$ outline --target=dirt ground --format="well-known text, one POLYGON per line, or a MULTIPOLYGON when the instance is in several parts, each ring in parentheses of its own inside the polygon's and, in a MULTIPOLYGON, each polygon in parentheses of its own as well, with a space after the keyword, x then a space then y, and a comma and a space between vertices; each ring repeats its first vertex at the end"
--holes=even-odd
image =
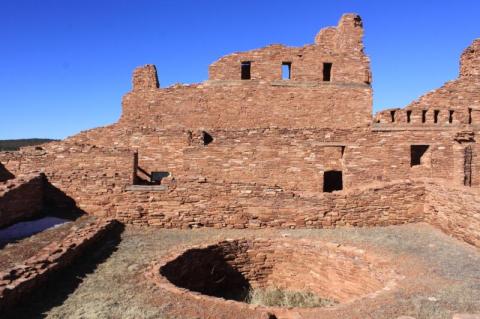
POLYGON ((395 289, 375 298, 363 299, 350 304, 317 313, 319 318, 372 318, 391 319, 403 315, 423 319, 441 318, 450 319, 454 313, 480 313, 480 250, 451 238, 425 223, 377 228, 347 228, 328 230, 221 230, 212 229, 173 230, 127 227, 121 235, 104 243, 74 267, 63 272, 29 300, 19 306, 13 313, 2 316, 8 318, 183 318, 223 318, 219 309, 209 309, 202 305, 161 290, 145 279, 144 273, 152 261, 179 245, 201 244, 206 241, 252 235, 263 237, 289 236, 303 238, 313 238, 357 247, 390 257, 405 277, 395 289))

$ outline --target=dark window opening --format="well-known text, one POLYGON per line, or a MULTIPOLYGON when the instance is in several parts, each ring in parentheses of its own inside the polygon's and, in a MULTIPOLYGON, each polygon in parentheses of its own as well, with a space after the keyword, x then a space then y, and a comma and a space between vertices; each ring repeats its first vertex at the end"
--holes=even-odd
POLYGON ((251 79, 251 62, 249 61, 243 61, 245 62, 241 62, 241 78, 242 80, 246 80, 251 79))
POLYGON ((282 65, 282 79, 285 80, 290 80, 291 78, 291 62, 283 62, 282 65))
POLYGON ((470 107, 468 110, 468 124, 472 124, 472 110, 470 107))
POLYGON ((331 77, 332 63, 323 63, 323 81, 331 81, 331 77))
POLYGON ((449 123, 453 123, 453 116, 454 112, 455 111, 451 110, 449 112, 449 121, 448 119, 449 123))
POLYGON ((422 110, 422 123, 425 123, 426 121, 427 110, 422 110))
POLYGON ((206 145, 211 144, 209 143, 213 142, 213 137, 208 133, 204 131, 202 131, 202 136, 203 144, 206 145))
POLYGON ((419 165, 423 164, 422 163, 422 158, 425 154, 427 151, 429 147, 429 145, 411 145, 411 167, 419 165))
POLYGON ((395 123, 395 113, 397 112, 393 111, 390 111, 391 119, 392 124, 394 121, 395 123))
POLYGON ((438 119, 439 113, 441 111, 437 110, 434 110, 434 123, 438 123, 438 119))
POLYGON ((410 110, 409 109, 406 113, 407 117, 407 123, 410 123, 411 121, 411 115, 412 111, 410 110))
POLYGON ((337 171, 334 170, 330 171, 325 171, 324 173, 324 177, 323 192, 331 192, 344 189, 343 188, 342 173, 342 171, 337 171))

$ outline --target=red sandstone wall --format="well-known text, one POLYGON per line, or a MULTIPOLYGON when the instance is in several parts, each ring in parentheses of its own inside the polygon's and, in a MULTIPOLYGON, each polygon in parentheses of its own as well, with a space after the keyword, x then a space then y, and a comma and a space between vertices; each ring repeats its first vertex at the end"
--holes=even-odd
POLYGON ((3 163, 13 172, 30 172, 41 169, 45 174, 52 185, 65 193, 63 197, 71 197, 82 211, 97 215, 101 215, 111 212, 116 203, 111 201, 110 197, 112 193, 120 193, 125 186, 131 184, 132 178, 132 151, 119 148, 104 148, 59 142, 50 144, 40 151, 33 148, 27 148, 20 152, 8 153, 1 153, 3 163))
POLYGON ((477 190, 469 190, 464 187, 453 187, 444 183, 426 183, 425 210, 426 220, 431 224, 439 228, 446 233, 456 238, 464 241, 475 246, 480 247, 480 194, 477 190))
POLYGON ((212 64, 209 69, 210 75, 209 81, 200 84, 188 85, 177 85, 164 89, 158 89, 158 81, 155 66, 149 65, 136 69, 133 76, 133 90, 124 97, 122 116, 119 124, 128 127, 145 127, 167 129, 188 129, 193 130, 205 128, 234 129, 270 127, 274 126, 291 128, 310 127, 348 128, 369 126, 371 121, 372 94, 370 85, 371 79, 368 57, 364 54, 362 41, 363 29, 360 17, 352 14, 343 16, 337 27, 324 29, 317 36, 314 44, 299 48, 293 48, 276 45, 256 50, 229 55, 212 64), (240 63, 244 60, 252 61, 252 80, 240 80, 240 63), (281 65, 285 60, 292 63, 291 80, 281 80, 281 65), (323 82, 323 62, 333 63, 331 81, 323 82))
POLYGON ((308 84, 298 83, 259 83, 244 81, 235 84, 221 83, 209 83, 184 86, 175 86, 164 89, 158 89, 147 91, 133 91, 124 96, 122 115, 119 124, 129 127, 147 127, 167 129, 184 128, 184 129, 219 128, 232 129, 269 127, 273 126, 294 128, 305 127, 317 127, 348 128, 354 126, 368 126, 371 121, 371 109, 372 99, 371 86, 364 84, 321 83, 308 84))
POLYGON ((228 184, 221 182, 206 182, 202 180, 178 181, 182 185, 168 191, 152 192, 137 192, 133 191, 122 194, 122 201, 114 200, 119 203, 117 217, 123 222, 144 225, 152 225, 170 228, 183 228, 205 226, 209 227, 250 228, 276 227, 287 228, 316 228, 342 226, 380 226, 420 221, 422 218, 424 186, 401 182, 376 186, 344 193, 326 193, 315 196, 300 196, 292 192, 287 192, 277 187, 255 184, 228 184))
POLYGON ((283 62, 291 62, 291 77, 289 82, 302 81, 323 81, 323 62, 333 63, 331 82, 356 83, 371 83, 371 78, 368 59, 363 52, 363 25, 359 16, 354 14, 346 14, 341 18, 337 27, 322 29, 315 38, 315 44, 302 47, 288 47, 281 45, 271 45, 264 48, 230 54, 213 63, 209 68, 209 80, 240 80, 241 61, 251 61, 251 80, 270 81, 282 80, 281 66, 283 62))
POLYGON ((19 221, 31 218, 40 213, 43 207, 43 190, 45 179, 44 175, 37 175, 24 176, 12 179, 3 184, 0 184, 0 228, 8 226, 19 221))
POLYGON ((376 115, 375 122, 388 124, 388 127, 409 127, 416 126, 440 128, 444 130, 455 128, 459 130, 465 129, 465 126, 470 129, 480 127, 480 39, 476 39, 463 53, 460 60, 460 73, 457 79, 448 82, 438 89, 429 92, 405 107, 404 109, 391 109, 380 112, 376 115), (411 119, 410 123, 407 122, 407 111, 411 112, 411 119), (392 122, 392 111, 395 111, 395 122, 392 122), (453 111, 452 118, 452 123, 449 122, 450 115, 450 111, 453 111), (437 122, 435 124, 435 111, 438 111, 437 122), (422 111, 426 111, 425 116, 425 121, 423 121, 422 111))
POLYGON ((480 77, 480 39, 475 39, 472 43, 468 48, 466 48, 462 54, 460 62, 460 75, 463 77, 480 77))
MULTIPOLYGON (((131 179, 133 156, 127 148, 105 148, 60 143, 49 145, 53 149, 39 157, 28 156, 29 160, 35 157, 35 162, 25 161, 23 155, 16 160, 5 161, 12 171, 19 166, 25 169, 45 166, 45 173, 51 182, 75 200, 80 208, 86 211, 116 217, 125 222, 166 227, 212 226, 247 227, 317 227, 341 225, 376 225, 414 221, 419 216, 415 204, 422 197, 421 190, 413 191, 407 187, 402 191, 403 185, 387 187, 381 198, 382 190, 359 191, 360 183, 352 190, 336 194, 323 194, 318 188, 322 183, 317 184, 316 189, 307 187, 314 184, 312 173, 317 161, 311 160, 312 172, 305 168, 304 159, 309 153, 287 151, 278 153, 277 158, 290 157, 287 162, 276 161, 273 152, 280 147, 274 143, 266 150, 271 150, 258 156, 263 160, 274 158, 265 167, 249 175, 245 168, 256 162, 248 161, 226 167, 217 175, 211 173, 233 149, 228 146, 217 146, 220 150, 208 150, 209 146, 187 146, 184 154, 176 158, 204 168, 211 166, 211 170, 200 170, 196 167, 185 168, 186 163, 176 163, 178 171, 173 170, 174 182, 166 191, 126 191, 131 179), (280 168, 276 173, 274 165, 285 167, 296 164, 302 172, 294 171, 283 180, 280 168), (273 169, 272 176, 261 176, 261 172, 273 169), (203 153, 209 160, 205 163, 199 159, 203 153), (297 185, 288 184, 289 177, 293 179, 297 185), (249 176, 241 178, 242 171, 249 176), (214 157, 218 155, 218 165, 214 157), (299 189, 293 192, 287 189, 299 189), (301 179, 308 179, 302 184, 301 179)), ((308 136, 311 141, 317 140, 319 133, 300 131, 294 133, 298 136, 308 136)), ((155 164, 156 157, 151 154, 139 163, 146 166, 155 164)), ((253 132, 247 132, 242 136, 234 136, 239 142, 253 132)), ((254 135, 252 140, 240 142, 247 145, 257 139, 254 135)), ((345 156, 356 151, 347 147, 345 156)), ((342 163, 329 159, 332 166, 342 163)), ((275 131, 271 139, 280 138, 275 131)), ((321 153, 326 151, 319 146, 321 153)), ((335 147, 326 145, 326 149, 335 147)), ((317 174, 321 177, 321 168, 317 174)), ((240 147, 238 158, 242 152, 240 147)), ((237 157, 232 153, 231 158, 237 157)))
POLYGON ((448 82, 441 87, 426 94, 402 109, 391 109, 380 112, 374 117, 373 132, 382 132, 386 135, 394 136, 405 141, 411 140, 411 136, 419 136, 418 143, 433 145, 439 150, 443 150, 436 159, 432 157, 432 171, 444 171, 440 174, 436 173, 430 176, 424 173, 419 176, 428 177, 442 177, 457 185, 463 185, 465 177, 465 149, 471 147, 473 155, 471 166, 472 177, 471 185, 477 188, 480 184, 479 176, 480 168, 478 159, 479 149, 476 143, 476 139, 480 126, 480 74, 479 70, 480 52, 480 40, 476 39, 463 53, 460 60, 460 75, 457 79, 448 82), (425 141, 421 142, 421 135, 425 141))
POLYGON ((463 184, 465 147, 472 146, 472 187, 480 186, 478 154, 475 138, 480 87, 476 64, 478 40, 462 55, 461 77, 426 95, 403 110, 396 110, 394 123, 389 110, 376 115, 379 122, 371 126, 371 93, 368 60, 364 54, 360 21, 354 15, 346 15, 336 28, 323 29, 316 37, 315 44, 300 48, 275 46, 227 56, 210 66, 210 81, 200 84, 159 89, 155 66, 150 65, 137 69, 133 77, 133 90, 124 97, 122 119, 116 124, 83 132, 64 141, 50 143, 39 148, 24 148, 20 152, 0 153, 0 160, 13 175, 43 170, 50 182, 75 200, 80 208, 90 213, 117 217, 129 223, 167 227, 193 227, 201 225, 219 227, 332 227, 336 225, 378 225, 417 221, 423 218, 418 206, 423 197, 422 188, 411 184, 385 185, 375 190, 362 188, 374 182, 385 182, 407 178, 439 178, 455 184, 463 184), (138 192, 126 191, 132 182, 133 154, 137 149, 139 153, 139 166, 147 171, 170 171, 174 177, 167 191, 159 192, 146 191, 138 192), (323 195, 323 173, 330 169, 342 170, 345 192, 323 195), (410 163, 410 147, 415 144, 430 145, 428 159, 424 165, 412 167, 410 163), (254 62, 253 79, 242 81, 234 78, 239 75, 238 62, 248 58, 254 62), (332 81, 325 83, 317 80, 325 59, 335 59, 332 81), (285 81, 278 79, 282 60, 292 58, 292 80, 285 81), (213 136, 213 143, 204 146, 198 138, 200 130, 204 130, 213 136), (433 123, 431 111, 440 109, 437 123, 433 123), (454 110, 453 122, 448 124, 448 110, 454 110), (427 110, 425 123, 420 123, 422 109, 427 110), (411 123, 406 123, 406 110, 411 110, 411 123))
MULTIPOLYGON (((257 182, 269 185, 277 185, 285 189, 308 192, 321 192, 323 188, 323 171, 333 169, 343 170, 345 189, 354 188, 373 181, 389 181, 404 177, 410 178, 429 177, 452 179, 456 173, 455 159, 461 160, 462 154, 457 150, 454 132, 423 131, 403 132, 356 130, 308 129, 278 129, 272 128, 240 130, 208 130, 215 140, 207 146, 189 140, 188 130, 142 130, 122 129, 117 126, 98 130, 89 131, 71 139, 78 143, 91 143, 108 145, 113 137, 119 146, 139 150, 139 165, 147 171, 164 170, 172 172, 173 176, 201 176, 209 180, 216 179, 228 182, 257 182), (410 167, 410 146, 414 144, 427 144, 431 146, 428 165, 410 167)), ((475 171, 474 180, 476 185, 478 178, 475 171)))

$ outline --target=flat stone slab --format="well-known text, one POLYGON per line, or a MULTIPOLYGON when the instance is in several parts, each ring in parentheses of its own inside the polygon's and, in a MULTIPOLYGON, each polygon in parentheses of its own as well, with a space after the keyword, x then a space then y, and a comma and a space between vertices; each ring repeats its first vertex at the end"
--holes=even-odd
POLYGON ((126 191, 163 191, 167 190, 167 186, 163 185, 130 185, 126 187, 126 191))

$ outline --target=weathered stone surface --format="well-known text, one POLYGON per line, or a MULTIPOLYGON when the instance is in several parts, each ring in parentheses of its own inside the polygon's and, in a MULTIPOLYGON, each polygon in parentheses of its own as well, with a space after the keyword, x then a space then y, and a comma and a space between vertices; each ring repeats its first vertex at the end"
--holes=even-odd
POLYGON ((41 213, 43 206, 44 187, 45 177, 43 174, 30 174, 32 175, 21 176, 11 179, 0 185, 0 228, 5 227, 22 220, 31 218, 41 213))
POLYGON ((392 225, 426 220, 465 241, 478 245, 479 228, 466 226, 479 224, 476 205, 480 183, 477 137, 480 120, 480 77, 475 70, 480 55, 477 40, 462 54, 460 77, 426 94, 403 109, 391 109, 372 116, 372 95, 369 61, 363 50, 363 24, 356 14, 343 15, 337 26, 320 30, 312 44, 297 48, 278 45, 227 55, 210 65, 209 80, 201 84, 177 85, 160 89, 155 67, 148 65, 134 70, 132 91, 123 96, 121 119, 115 124, 82 132, 65 140, 0 154, 0 163, 14 176, 42 170, 52 185, 74 200, 80 209, 91 214, 116 218, 125 223, 171 228, 221 227, 242 228, 279 227, 283 228, 392 225), (342 190, 329 193, 322 192, 328 184, 326 172, 341 172, 342 190), (241 80, 241 62, 251 61, 251 80, 241 80), (282 80, 281 67, 284 62, 291 63, 290 80, 282 80), (148 181, 152 172, 170 174, 155 185, 148 181), (330 81, 324 81, 324 63, 332 63, 330 81), (422 146, 426 153, 415 154, 415 146, 422 146), (455 196, 449 203, 439 197, 442 193, 446 199, 455 196))

